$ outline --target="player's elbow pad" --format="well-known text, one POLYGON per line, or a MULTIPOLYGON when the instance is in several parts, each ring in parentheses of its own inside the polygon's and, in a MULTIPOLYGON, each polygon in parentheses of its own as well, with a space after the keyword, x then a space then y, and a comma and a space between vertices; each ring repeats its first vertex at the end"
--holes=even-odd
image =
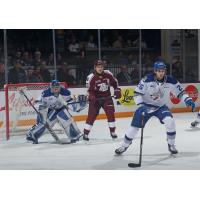
POLYGON ((134 98, 135 103, 138 105, 142 104, 143 103, 143 99, 141 95, 135 95, 134 98))
POLYGON ((185 101, 188 97, 189 99, 189 95, 185 93, 184 93, 181 98, 185 103, 185 101))

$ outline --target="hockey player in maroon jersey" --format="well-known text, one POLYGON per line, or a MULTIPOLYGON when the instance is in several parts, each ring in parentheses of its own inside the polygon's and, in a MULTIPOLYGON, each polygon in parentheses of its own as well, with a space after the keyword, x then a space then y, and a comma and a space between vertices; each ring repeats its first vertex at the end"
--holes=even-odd
POLYGON ((89 104, 88 115, 84 129, 83 139, 87 141, 89 141, 89 137, 88 136, 91 129, 95 120, 98 115, 101 108, 103 108, 106 114, 110 131, 110 134, 113 139, 118 137, 117 136, 115 132, 115 118, 114 114, 115 110, 114 105, 111 94, 110 89, 111 85, 114 89, 114 97, 118 100, 121 96, 121 90, 118 86, 118 82, 111 72, 107 70, 104 70, 104 65, 102 60, 96 60, 94 64, 94 72, 90 74, 87 78, 86 83, 87 88, 88 86, 89 104))

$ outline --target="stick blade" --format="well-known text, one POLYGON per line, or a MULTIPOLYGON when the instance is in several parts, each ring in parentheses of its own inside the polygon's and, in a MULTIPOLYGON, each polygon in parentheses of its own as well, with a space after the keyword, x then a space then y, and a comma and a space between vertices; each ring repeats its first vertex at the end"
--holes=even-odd
POLYGON ((134 163, 130 163, 129 162, 128 167, 133 168, 141 167, 141 164, 137 163, 139 164, 134 163))

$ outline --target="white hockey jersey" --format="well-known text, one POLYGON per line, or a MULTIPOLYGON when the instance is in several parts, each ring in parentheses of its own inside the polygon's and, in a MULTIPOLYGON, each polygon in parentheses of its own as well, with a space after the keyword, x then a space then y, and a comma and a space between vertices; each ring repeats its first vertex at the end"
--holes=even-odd
POLYGON ((58 97, 54 96, 54 94, 52 93, 50 88, 47 89, 43 91, 41 95, 38 99, 37 101, 39 108, 37 109, 41 110, 46 108, 55 109, 59 109, 64 106, 63 105, 64 102, 68 102, 72 101, 71 94, 71 92, 67 89, 61 87, 61 89, 58 97))
POLYGON ((160 107, 168 104, 170 96, 170 92, 171 92, 184 101, 185 101, 185 99, 189 97, 185 92, 185 91, 181 85, 174 77, 166 75, 164 79, 165 80, 161 82, 155 79, 155 75, 153 73, 147 75, 140 81, 135 90, 134 95, 134 99, 137 105, 144 103, 147 104, 157 107, 160 107))

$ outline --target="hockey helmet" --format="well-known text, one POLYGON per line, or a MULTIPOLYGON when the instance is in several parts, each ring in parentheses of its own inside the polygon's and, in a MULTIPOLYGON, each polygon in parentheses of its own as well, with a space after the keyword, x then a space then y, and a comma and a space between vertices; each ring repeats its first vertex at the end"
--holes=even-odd
POLYGON ((162 61, 156 61, 153 65, 154 70, 158 70, 165 69, 167 68, 166 64, 162 61))
POLYGON ((50 83, 51 92, 56 96, 58 96, 60 92, 60 86, 61 88, 59 81, 57 80, 52 80, 51 85, 50 83))

